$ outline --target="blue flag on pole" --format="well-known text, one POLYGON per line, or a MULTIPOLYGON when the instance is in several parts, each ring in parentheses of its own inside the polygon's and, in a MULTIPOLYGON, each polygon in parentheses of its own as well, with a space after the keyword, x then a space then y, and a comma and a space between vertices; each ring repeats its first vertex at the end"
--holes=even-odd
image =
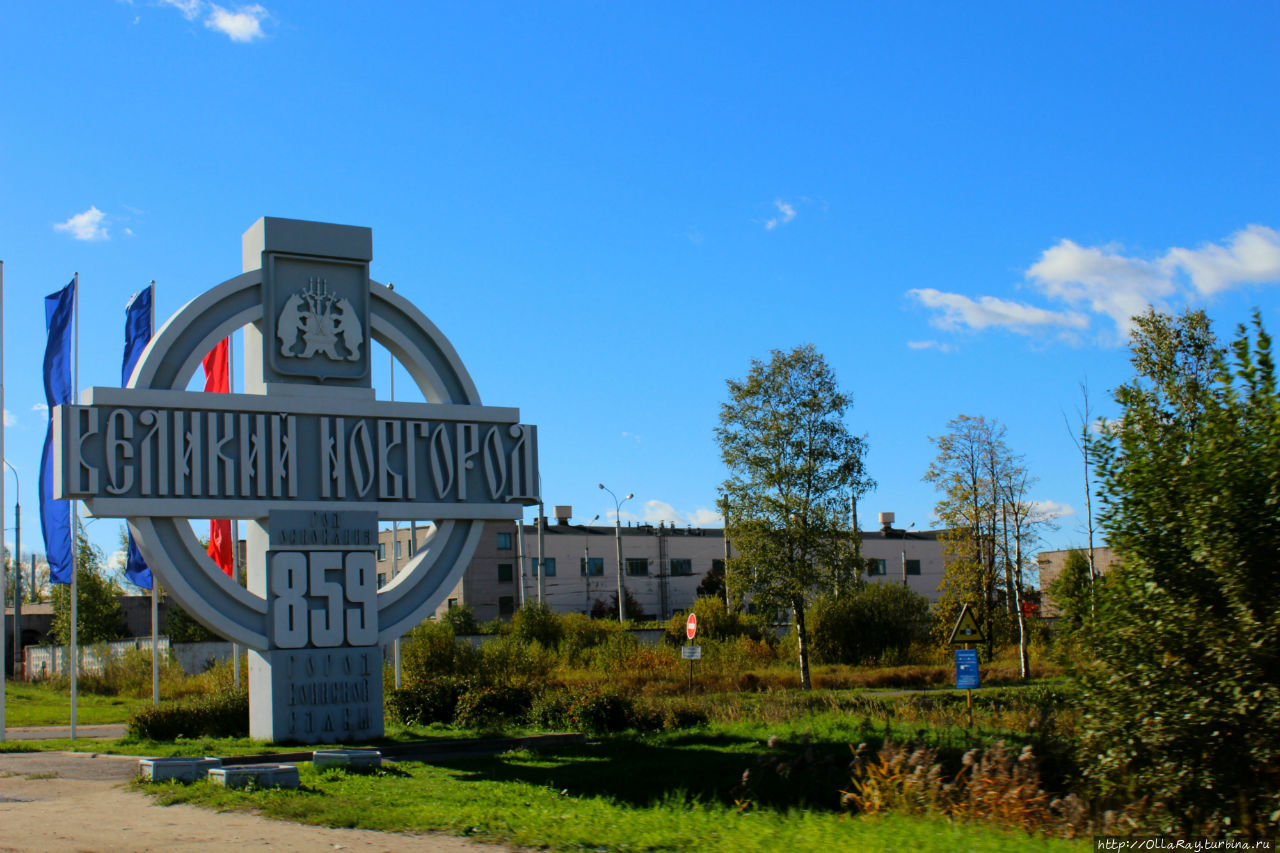
POLYGON ((66 501, 53 499, 52 419, 54 406, 72 402, 71 343, 75 296, 75 280, 64 288, 45 297, 46 324, 48 336, 44 359, 43 375, 49 418, 42 455, 39 494, 41 523, 51 581, 55 583, 71 583, 74 569, 70 524, 70 504, 66 501))
MULTIPOLYGON (((126 305, 125 341, 122 371, 122 387, 127 386, 136 364, 152 335, 152 305, 154 284, 146 289, 135 294, 126 305)), ((144 589, 151 589, 153 585, 152 572, 145 562, 129 531, 126 563, 124 571, 128 581, 144 589)))

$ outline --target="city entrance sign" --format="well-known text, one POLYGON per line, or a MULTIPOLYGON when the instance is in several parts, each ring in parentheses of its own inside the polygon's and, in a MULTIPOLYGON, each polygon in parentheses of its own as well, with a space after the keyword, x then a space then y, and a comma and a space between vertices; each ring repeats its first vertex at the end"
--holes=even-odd
POLYGON ((250 648, 251 737, 327 743, 382 735, 382 647, 422 621, 456 584, 478 543, 483 520, 517 520, 538 495, 537 428, 520 423, 517 409, 482 405, 470 376, 445 336, 409 301, 368 277, 373 235, 365 228, 264 217, 242 236, 243 273, 212 288, 179 310, 153 338, 125 389, 95 388, 84 391, 79 405, 61 406, 54 413, 55 495, 80 500, 97 516, 126 517, 145 558, 176 601, 207 627, 250 648), (245 393, 210 396, 185 391, 204 355, 220 340, 243 328, 245 393), (189 518, 245 519, 247 589, 220 572, 195 537, 189 518), (428 541, 385 586, 379 584, 376 559, 379 520, 432 521, 428 541), (370 376, 370 341, 382 344, 412 377, 427 403, 375 401, 370 376))

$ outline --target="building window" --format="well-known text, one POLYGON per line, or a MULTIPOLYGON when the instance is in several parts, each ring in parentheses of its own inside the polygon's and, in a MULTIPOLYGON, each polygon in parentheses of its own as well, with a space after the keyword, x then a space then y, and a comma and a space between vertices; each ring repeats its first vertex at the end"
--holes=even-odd
POLYGON ((914 559, 907 559, 905 562, 905 573, 909 576, 913 575, 918 576, 921 574, 921 567, 920 560, 914 559))
POLYGON ((394 544, 394 551, 395 559, 397 560, 401 559, 402 555, 402 542, 398 539, 394 544))
POLYGON ((450 598, 447 602, 447 609, 450 610, 456 609, 458 606, 458 599, 454 598, 450 598))
POLYGON ((379 542, 377 549, 377 561, 384 561, 386 558, 386 543, 379 542))
POLYGON ((585 576, 603 576, 603 558, 584 558, 580 560, 580 573, 585 576))
POLYGON ((498 583, 513 583, 513 568, 512 564, 506 563, 498 563, 498 583))
POLYGON ((670 562, 672 576, 687 576, 692 574, 692 563, 691 559, 681 558, 673 558, 670 562))
POLYGON ((498 550, 510 550, 512 547, 512 540, 511 533, 507 532, 497 532, 497 544, 496 546, 498 550))
MULTIPOLYGON (((556 558, 545 558, 546 577, 556 577, 556 558)), ((537 558, 532 558, 532 569, 534 578, 538 576, 539 568, 539 562, 537 558)))
POLYGON ((499 615, 504 616, 509 616, 513 614, 515 609, 514 604, 514 598, 511 596, 501 596, 498 600, 499 615))
POLYGON ((887 564, 886 560, 873 558, 868 561, 869 563, 867 572, 869 576, 887 576, 887 564))
POLYGON ((386 573, 377 573, 377 587, 382 588, 386 583, 386 573))
POLYGON ((630 576, 647 576, 649 572, 647 558, 627 558, 625 562, 626 575, 630 576))

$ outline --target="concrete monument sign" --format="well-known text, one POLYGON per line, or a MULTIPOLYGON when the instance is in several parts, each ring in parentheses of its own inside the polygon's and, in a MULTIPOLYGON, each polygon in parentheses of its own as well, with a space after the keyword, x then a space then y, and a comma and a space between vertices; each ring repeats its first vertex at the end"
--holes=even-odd
POLYGON ((54 412, 56 496, 82 500, 95 515, 126 517, 145 558, 180 605, 211 629, 250 648, 251 737, 328 743, 382 734, 382 646, 423 620, 456 583, 477 545, 483 520, 517 519, 538 494, 537 428, 520 423, 517 409, 485 406, 448 339, 405 298, 367 277, 373 244, 370 229, 264 217, 242 237, 244 274, 217 285, 179 310, 152 339, 126 389, 91 388, 79 403, 54 412), (239 328, 244 330, 245 393, 215 397, 184 391, 207 351, 239 328), (190 518, 245 518, 247 590, 223 574, 205 553, 188 522, 190 518), (379 589, 375 557, 379 519, 434 521, 428 543, 391 582, 379 589), (384 345, 409 373, 428 403, 377 402, 370 381, 370 342, 384 345))

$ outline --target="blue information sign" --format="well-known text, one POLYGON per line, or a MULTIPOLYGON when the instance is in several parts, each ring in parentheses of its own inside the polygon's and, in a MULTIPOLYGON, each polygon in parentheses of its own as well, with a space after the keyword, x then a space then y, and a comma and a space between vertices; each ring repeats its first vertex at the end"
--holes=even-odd
POLYGON ((956 677, 956 689, 974 689, 980 686, 978 651, 974 649, 960 649, 955 651, 956 677))

